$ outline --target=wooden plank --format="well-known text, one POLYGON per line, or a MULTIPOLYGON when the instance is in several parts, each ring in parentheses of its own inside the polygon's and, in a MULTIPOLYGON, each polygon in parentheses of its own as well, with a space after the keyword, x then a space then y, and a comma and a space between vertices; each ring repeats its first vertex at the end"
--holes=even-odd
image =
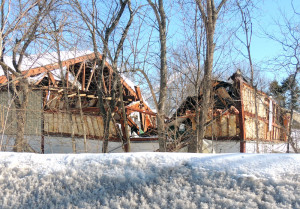
POLYGON ((63 114, 66 116, 64 116, 67 122, 66 121, 65 127, 66 133, 70 133, 71 135, 71 119, 69 115, 70 114, 65 114, 67 113, 63 114))
POLYGON ((140 88, 139 86, 135 86, 135 90, 137 95, 137 99, 141 101, 143 101, 143 99, 140 88))
POLYGON ((50 114, 49 121, 49 132, 54 132, 54 114, 52 114, 54 113, 50 114))
MULTIPOLYGON (((144 108, 142 109, 137 108, 133 107, 127 106, 125 108, 126 110, 130 110, 130 114, 132 112, 138 112, 149 115, 156 116, 157 114, 151 111, 145 110, 144 108)), ((127 115, 129 113, 128 111, 127 115)))
POLYGON ((263 122, 259 122, 258 128, 259 126, 258 134, 259 132, 258 136, 259 134, 259 139, 261 139, 261 140, 266 138, 264 138, 265 134, 265 123, 263 122))
POLYGON ((65 102, 66 101, 62 100, 57 101, 59 102, 58 109, 62 110, 63 108, 64 110, 65 103, 65 102))
POLYGON ((38 85, 45 77, 47 74, 45 73, 42 77, 42 78, 37 81, 34 85, 38 85))
POLYGON ((65 117, 65 113, 61 113, 62 117, 61 132, 63 134, 67 133, 66 128, 67 126, 68 128, 68 124, 67 121, 65 117))
POLYGON ((98 136, 103 137, 103 131, 104 129, 103 120, 101 116, 96 116, 96 119, 97 121, 100 134, 100 135, 98 136))
POLYGON ((207 126, 205 134, 205 136, 211 137, 212 135, 212 125, 208 125, 210 126, 207 126))
POLYGON ((77 125, 78 131, 78 135, 82 135, 83 137, 83 125, 79 115, 75 115, 75 121, 77 125))
POLYGON ((228 131, 227 129, 228 125, 227 122, 227 118, 228 117, 224 116, 223 117, 222 116, 220 121, 221 125, 221 131, 220 136, 228 136, 228 133, 227 135, 228 131))
POLYGON ((49 132, 49 118, 50 114, 46 113, 44 113, 44 132, 47 133, 49 132))
MULTIPOLYGON (((91 135, 90 128, 87 122, 87 117, 88 117, 90 116, 83 115, 83 120, 81 124, 82 124, 83 132, 83 136, 84 134, 84 127, 83 127, 85 124, 85 132, 86 136, 90 136, 91 135)), ((80 118, 81 120, 81 117, 80 118)))
POLYGON ((94 131, 95 135, 99 137, 101 135, 99 129, 97 121, 97 118, 95 116, 91 116, 91 119, 94 131))
POLYGON ((63 121, 62 128, 62 133, 69 133, 67 134, 71 133, 70 130, 70 122, 69 115, 65 113, 62 113, 62 123, 63 121))
POLYGON ((55 86, 56 87, 57 86, 53 75, 52 76, 52 72, 51 74, 49 71, 48 76, 50 79, 54 87, 55 86))
POLYGON ((58 120, 57 115, 55 112, 53 115, 53 132, 56 133, 58 132, 58 120))
POLYGON ((214 136, 218 136, 219 129, 218 128, 218 122, 215 120, 212 124, 212 135, 214 136))
MULTIPOLYGON (((77 124, 75 115, 72 115, 72 119, 74 126, 74 133, 75 135, 79 135, 78 125, 77 124)), ((72 121, 70 124, 70 133, 72 133, 72 121)))
POLYGON ((116 134, 116 130, 113 122, 111 121, 110 120, 109 129, 110 135, 108 136, 115 136, 116 134))
POLYGON ((57 113, 58 118, 57 116, 58 120, 57 122, 58 126, 58 133, 62 133, 62 125, 63 123, 62 118, 62 114, 61 113, 57 113))
POLYGON ((88 130, 89 128, 89 135, 91 136, 95 136, 96 135, 94 129, 94 128, 91 117, 90 116, 86 116, 87 126, 86 126, 88 130))
POLYGON ((229 115, 229 119, 228 124, 229 122, 229 128, 228 133, 229 131, 229 136, 236 136, 237 134, 236 126, 237 128, 236 119, 237 118, 236 115, 229 115))

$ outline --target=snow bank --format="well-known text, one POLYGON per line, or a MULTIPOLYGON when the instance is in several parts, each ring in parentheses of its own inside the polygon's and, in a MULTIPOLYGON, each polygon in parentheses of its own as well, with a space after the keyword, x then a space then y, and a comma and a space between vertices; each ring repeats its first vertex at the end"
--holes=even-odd
POLYGON ((207 154, 165 153, 91 154, 68 155, 64 154, 49 155, 31 154, 0 153, 0 207, 5 208, 300 208, 300 155, 292 154, 274 154, 266 155, 244 154, 221 154, 217 155, 207 154))

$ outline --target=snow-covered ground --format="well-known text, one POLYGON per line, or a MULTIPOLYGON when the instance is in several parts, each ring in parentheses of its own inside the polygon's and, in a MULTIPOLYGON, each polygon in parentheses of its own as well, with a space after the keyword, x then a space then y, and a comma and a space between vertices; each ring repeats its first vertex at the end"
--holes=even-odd
POLYGON ((35 154, 22 154, 3 152, 0 156, 0 208, 300 208, 300 155, 294 154, 199 154, 176 153, 141 153, 111 154, 51 154, 47 155, 35 154))

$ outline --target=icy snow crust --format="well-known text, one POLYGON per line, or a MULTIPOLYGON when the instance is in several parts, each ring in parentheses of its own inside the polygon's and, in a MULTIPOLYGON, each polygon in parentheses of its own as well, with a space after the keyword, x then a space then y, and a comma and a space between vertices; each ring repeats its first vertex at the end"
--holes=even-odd
POLYGON ((300 155, 292 154, 271 154, 267 155, 243 154, 198 154, 176 153, 136 153, 114 154, 80 154, 76 155, 56 154, 43 155, 34 154, 0 153, 0 208, 300 208, 300 155))

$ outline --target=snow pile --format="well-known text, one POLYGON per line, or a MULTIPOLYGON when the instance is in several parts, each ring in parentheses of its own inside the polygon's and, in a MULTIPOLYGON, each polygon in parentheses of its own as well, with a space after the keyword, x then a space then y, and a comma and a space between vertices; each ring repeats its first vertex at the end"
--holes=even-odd
POLYGON ((292 154, 277 154, 265 155, 243 154, 230 154, 214 155, 210 154, 160 153, 99 154, 57 155, 21 154, 9 153, 0 153, 0 207, 7 208, 300 208, 300 155, 292 154))

